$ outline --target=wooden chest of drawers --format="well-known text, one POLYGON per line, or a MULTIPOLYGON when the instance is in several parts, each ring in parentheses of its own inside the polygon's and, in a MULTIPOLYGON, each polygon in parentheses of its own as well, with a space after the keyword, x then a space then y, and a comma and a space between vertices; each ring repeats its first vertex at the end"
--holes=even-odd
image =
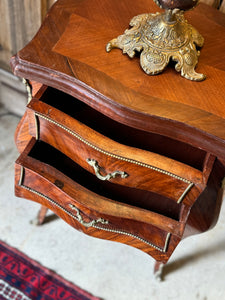
MULTIPOLYGON (((172 68, 160 76, 152 77, 140 72, 138 65, 116 51, 109 54, 105 52, 104 47, 107 42, 130 18, 121 12, 114 25, 107 30, 96 30, 96 24, 104 24, 108 28, 111 23, 108 10, 111 6, 110 14, 115 15, 120 1, 114 1, 112 7, 109 0, 99 2, 101 9, 94 7, 91 16, 87 9, 89 1, 59 0, 53 7, 35 38, 11 60, 15 74, 27 78, 32 88, 32 98, 29 102, 25 113, 16 131, 16 142, 20 155, 15 164, 15 184, 17 196, 36 201, 50 209, 75 228, 95 237, 121 242, 140 249, 152 256, 156 261, 166 263, 181 239, 192 234, 205 231, 214 225, 219 214, 222 197, 222 180, 225 175, 225 115, 223 110, 225 102, 224 92, 225 66, 218 58, 210 59, 211 44, 215 36, 207 35, 211 40, 206 46, 199 64, 209 76, 204 83, 189 82, 179 77, 172 68), (215 105, 210 102, 214 99, 215 105)), ((202 19, 225 32, 225 23, 220 17, 220 13, 201 5, 189 15, 200 28, 202 19), (211 16, 211 20, 204 17, 208 12, 211 16)), ((143 9, 142 4, 136 4, 129 13, 131 17, 143 9)), ((146 6, 154 11, 157 6, 146 0, 146 6)), ((220 44, 217 56, 224 55, 220 44)), ((225 47, 225 38, 221 42, 225 47)), ((128 0, 124 4, 129 6, 128 0)))

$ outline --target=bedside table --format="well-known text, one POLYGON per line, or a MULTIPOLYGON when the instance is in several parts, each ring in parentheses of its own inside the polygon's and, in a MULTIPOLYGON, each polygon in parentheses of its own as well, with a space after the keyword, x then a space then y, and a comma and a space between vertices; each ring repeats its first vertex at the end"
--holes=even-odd
POLYGON ((10 61, 15 74, 27 79, 32 88, 32 96, 25 113, 17 128, 15 139, 20 155, 15 164, 15 192, 17 196, 38 202, 45 207, 51 210, 76 229, 95 237, 120 242, 138 248, 150 255, 159 263, 166 263, 181 240, 187 236, 206 231, 214 225, 219 215, 222 198, 222 181, 225 174, 225 19, 221 13, 203 4, 185 15, 205 38, 205 44, 201 52, 197 71, 206 74, 207 78, 204 82, 192 82, 183 78, 170 66, 159 76, 148 76, 141 70, 138 58, 131 60, 117 49, 107 54, 105 47, 108 41, 123 32, 132 17, 147 11, 154 12, 159 9, 151 0, 136 2, 130 5, 130 1, 125 0, 121 7, 121 1, 97 0, 94 6, 92 1, 58 0, 50 11, 34 39, 10 61))

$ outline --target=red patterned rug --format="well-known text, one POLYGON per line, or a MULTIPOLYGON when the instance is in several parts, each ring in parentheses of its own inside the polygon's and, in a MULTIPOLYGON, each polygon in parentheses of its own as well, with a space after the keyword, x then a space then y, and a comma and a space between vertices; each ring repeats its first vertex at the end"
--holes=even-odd
POLYGON ((22 253, 0 241, 0 299, 21 300, 101 300, 93 296, 71 283, 67 281, 52 271, 42 266, 22 253))

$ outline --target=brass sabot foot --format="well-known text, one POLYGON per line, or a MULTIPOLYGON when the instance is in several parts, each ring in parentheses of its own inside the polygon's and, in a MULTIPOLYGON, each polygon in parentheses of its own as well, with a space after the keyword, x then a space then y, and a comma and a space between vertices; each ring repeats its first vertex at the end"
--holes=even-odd
POLYGON ((109 52, 114 48, 118 48, 122 49, 124 54, 128 54, 132 58, 135 56, 136 52, 141 52, 140 57, 140 64, 142 68, 147 74, 154 75, 162 72, 168 64, 171 59, 177 62, 175 66, 176 71, 181 72, 181 75, 187 79, 195 81, 201 81, 205 79, 205 75, 195 72, 195 68, 197 64, 200 53, 195 46, 202 47, 204 42, 203 37, 184 19, 183 11, 177 10, 167 10, 163 13, 147 14, 138 15, 133 18, 130 23, 131 29, 127 29, 123 34, 112 40, 106 45, 106 51, 109 52))

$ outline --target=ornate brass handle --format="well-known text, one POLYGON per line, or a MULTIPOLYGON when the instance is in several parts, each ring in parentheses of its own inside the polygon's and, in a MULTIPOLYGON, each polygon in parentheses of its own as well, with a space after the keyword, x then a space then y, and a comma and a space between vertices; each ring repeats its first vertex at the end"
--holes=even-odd
POLYGON ((176 62, 175 69, 177 72, 181 72, 181 76, 189 80, 200 81, 204 80, 206 76, 195 71, 200 53, 198 48, 202 47, 204 43, 204 39, 197 30, 188 23, 183 15, 184 11, 192 8, 198 4, 199 0, 153 0, 157 5, 166 10, 160 14, 158 13, 143 13, 132 18, 129 24, 131 28, 127 29, 123 34, 111 40, 106 46, 106 51, 109 52, 114 48, 118 48, 122 50, 123 54, 127 54, 131 58, 135 57, 136 52, 140 52, 140 64, 144 72, 150 75, 155 75, 161 73, 167 66, 171 59, 176 62))
POLYGON ((75 219, 84 226, 88 228, 91 227, 108 232, 114 233, 127 236, 134 238, 135 238, 148 245, 154 248, 163 253, 165 253, 167 250, 171 234, 172 233, 168 233, 165 242, 164 247, 162 248, 159 247, 150 242, 151 241, 146 240, 139 236, 123 230, 117 229, 115 229, 110 226, 111 227, 103 226, 99 225, 99 223, 104 225, 109 224, 109 221, 105 220, 101 218, 97 219, 98 220, 93 220, 89 222, 85 222, 80 214, 79 208, 78 210, 77 207, 72 204, 69 204, 70 208, 76 211, 76 216, 72 214, 73 218, 75 219))
POLYGON ((78 208, 72 204, 69 204, 70 208, 76 211, 77 215, 76 216, 77 221, 87 228, 92 227, 96 224, 99 223, 104 224, 108 224, 108 221, 101 218, 97 219, 98 220, 93 220, 89 222, 85 222, 80 214, 80 212, 78 208))
POLYGON ((89 165, 93 167, 96 175, 100 180, 110 180, 111 178, 115 178, 117 176, 121 176, 121 178, 125 178, 129 176, 126 172, 120 171, 115 171, 111 173, 109 173, 105 176, 101 175, 100 172, 100 166, 99 166, 97 161, 93 159, 88 158, 87 161, 89 165))

